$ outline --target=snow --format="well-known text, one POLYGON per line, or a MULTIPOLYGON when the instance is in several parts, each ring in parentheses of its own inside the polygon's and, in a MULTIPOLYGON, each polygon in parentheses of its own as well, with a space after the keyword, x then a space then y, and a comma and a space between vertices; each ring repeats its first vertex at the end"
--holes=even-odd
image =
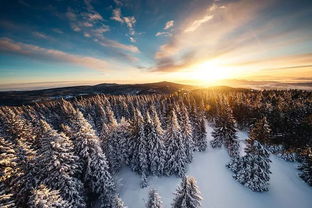
MULTIPOLYGON (((232 207, 249 208, 261 208, 265 207, 270 208, 291 208, 295 207, 302 208, 310 208, 312 203, 312 188, 307 185, 297 176, 296 163, 292 163, 281 160, 275 156, 271 156, 272 163, 271 168, 272 173, 270 183, 270 191, 262 193, 256 193, 241 185, 232 178, 232 172, 224 166, 230 159, 225 149, 212 149, 210 146, 207 151, 202 153, 198 152, 194 153, 194 160, 190 165, 187 174, 196 178, 198 185, 203 197, 202 208, 228 208, 232 207)), ((119 189, 122 199, 129 208, 142 208, 146 205, 149 190, 155 188, 161 196, 164 203, 165 207, 170 207, 174 196, 175 189, 181 183, 181 178, 173 177, 149 177, 149 187, 142 189, 140 187, 140 176, 125 167, 118 173, 119 189)), ((246 132, 238 132, 241 145, 248 136, 246 132)), ((212 140, 211 136, 212 128, 208 126, 207 130, 208 140, 212 140)))

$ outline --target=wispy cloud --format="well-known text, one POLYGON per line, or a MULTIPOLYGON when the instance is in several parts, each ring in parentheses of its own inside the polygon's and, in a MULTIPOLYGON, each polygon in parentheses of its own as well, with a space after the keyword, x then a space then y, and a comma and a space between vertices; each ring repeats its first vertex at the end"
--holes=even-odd
POLYGON ((46 34, 39 32, 34 32, 32 33, 35 37, 48 40, 49 38, 46 34))
POLYGON ((173 35, 169 32, 157 32, 155 35, 156 37, 161 36, 169 36, 173 35))
POLYGON ((126 24, 129 31, 129 38, 131 42, 136 42, 134 36, 136 33, 134 28, 135 26, 136 20, 134 16, 125 16, 127 17, 122 16, 121 10, 120 8, 116 8, 115 10, 114 8, 111 19, 121 23, 125 23, 126 24))
MULTIPOLYGON (((270 0, 264 4, 256 5, 247 0, 240 0, 238 1, 230 2, 223 4, 216 2, 210 5, 202 6, 204 8, 192 13, 181 22, 173 35, 166 44, 160 46, 158 51, 155 54, 155 58, 156 66, 152 69, 155 71, 175 71, 184 70, 198 63, 216 58, 227 54, 227 58, 223 56, 227 63, 234 63, 234 58, 241 57, 244 55, 251 55, 242 52, 238 55, 235 51, 245 45, 252 45, 258 47, 253 34, 243 31, 245 26, 255 18, 261 9, 265 8, 270 4, 270 0), (253 44, 249 41, 253 39, 253 44), (239 29, 243 32, 238 33, 239 29)), ((259 47, 256 51, 260 51, 259 47)))
POLYGON ((111 19, 121 23, 124 23, 124 21, 122 17, 121 16, 121 12, 120 8, 117 8, 113 10, 113 17, 112 15, 111 19))
POLYGON ((157 37, 162 36, 169 37, 167 36, 172 36, 173 28, 174 24, 174 20, 169 20, 169 22, 168 20, 163 28, 164 31, 157 32, 155 35, 157 37))
POLYGON ((171 20, 167 22, 166 23, 163 29, 166 30, 167 30, 173 27, 174 26, 174 22, 175 21, 171 20))
MULTIPOLYGON (((73 10, 69 8, 66 14, 67 17, 70 21, 71 27, 74 31, 78 32, 82 32, 83 36, 87 38, 90 38, 104 47, 108 47, 120 49, 130 52, 135 53, 141 52, 136 46, 132 45, 127 45, 114 40, 111 40, 103 35, 110 30, 109 26, 103 23, 102 18, 103 17, 93 14, 92 15, 84 13, 80 16, 73 11, 73 10), (99 21, 99 23, 95 22, 99 21)), ((135 23, 135 19, 131 17, 122 17, 121 20, 124 23, 129 27, 130 34, 134 34, 133 28, 135 23)), ((94 12, 93 8, 87 0, 89 7, 88 5, 90 11, 94 12)), ((118 10, 115 15, 116 21, 118 20, 118 10)), ((133 42, 135 42, 135 39, 131 37, 133 42)), ((134 61, 134 58, 130 59, 134 61)), ((117 54, 121 54, 120 52, 117 54)))
POLYGON ((102 71, 109 71, 113 68, 112 64, 108 63, 108 62, 101 59, 93 58, 94 57, 76 55, 57 50, 44 48, 37 46, 14 41, 8 38, 0 38, 0 51, 8 53, 11 53, 24 56, 29 57, 40 60, 44 60, 59 61, 76 65, 85 67, 90 69, 94 69, 102 71))
POLYGON ((199 19, 194 20, 194 22, 192 22, 192 24, 185 29, 184 32, 192 32, 194 31, 202 25, 202 24, 207 22, 213 18, 213 15, 207 15, 199 19))

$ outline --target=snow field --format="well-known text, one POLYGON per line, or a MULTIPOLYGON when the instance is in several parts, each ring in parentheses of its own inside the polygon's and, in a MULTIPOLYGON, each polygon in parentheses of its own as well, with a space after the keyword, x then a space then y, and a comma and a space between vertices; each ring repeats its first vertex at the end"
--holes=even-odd
MULTIPOLYGON (((194 152, 194 159, 188 168, 187 175, 195 177, 203 198, 202 203, 202 208, 283 208, 311 208, 312 204, 312 188, 302 181, 297 175, 296 163, 292 163, 281 160, 275 156, 271 155, 270 159, 272 160, 271 171, 270 189, 268 192, 260 193, 253 192, 235 181, 232 177, 232 172, 224 166, 230 161, 230 159, 225 149, 213 149, 209 146, 206 152, 194 152)), ((144 208, 147 201, 149 190, 153 188, 157 190, 161 197, 165 207, 170 208, 176 187, 180 184, 181 179, 174 176, 168 177, 149 177, 149 186, 144 189, 140 188, 140 176, 125 166, 118 174, 117 178, 121 197, 125 203, 130 208, 144 208)), ((238 132, 238 136, 241 144, 241 152, 243 155, 243 142, 248 136, 246 132, 238 132)), ((211 136, 212 128, 207 125, 207 138, 210 142, 211 136)))

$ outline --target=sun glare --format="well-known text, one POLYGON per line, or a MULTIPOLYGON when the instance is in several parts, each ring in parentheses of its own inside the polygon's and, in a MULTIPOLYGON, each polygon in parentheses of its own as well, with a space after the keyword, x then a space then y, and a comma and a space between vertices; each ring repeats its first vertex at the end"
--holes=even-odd
POLYGON ((193 80, 197 80, 203 83, 204 84, 209 84, 213 82, 225 79, 232 77, 233 73, 232 75, 233 69, 232 71, 230 67, 222 66, 218 60, 209 60, 211 61, 206 61, 202 63, 198 64, 195 65, 190 68, 190 75, 193 80))

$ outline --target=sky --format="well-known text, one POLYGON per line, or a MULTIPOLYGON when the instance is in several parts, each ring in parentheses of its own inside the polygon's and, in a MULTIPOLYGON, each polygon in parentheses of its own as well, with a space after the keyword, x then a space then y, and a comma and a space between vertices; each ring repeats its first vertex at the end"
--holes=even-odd
POLYGON ((173 0, 44 0, 1 0, 0 15, 0 89, 61 86, 104 83, 141 83, 165 81, 202 85, 211 85, 217 83, 234 83, 233 80, 239 80, 259 82, 312 82, 312 0, 306 0, 173 0))

